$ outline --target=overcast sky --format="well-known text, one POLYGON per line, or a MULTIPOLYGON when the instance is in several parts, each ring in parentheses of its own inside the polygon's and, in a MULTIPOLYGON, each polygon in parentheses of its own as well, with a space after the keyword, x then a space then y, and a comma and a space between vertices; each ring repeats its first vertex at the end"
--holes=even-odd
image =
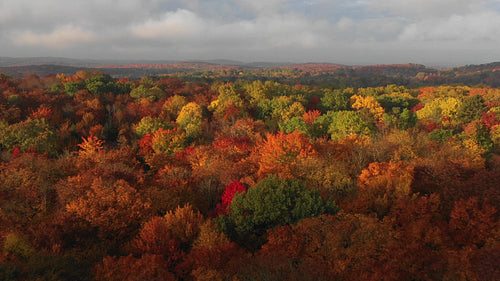
POLYGON ((347 64, 387 64, 412 62, 433 66, 475 64, 500 61, 500 0, 232 0, 0 0, 0 56, 20 57, 29 56, 52 56, 78 58, 117 59, 151 59, 174 60, 201 59, 231 59, 249 62, 256 61, 289 62, 327 62, 347 64))

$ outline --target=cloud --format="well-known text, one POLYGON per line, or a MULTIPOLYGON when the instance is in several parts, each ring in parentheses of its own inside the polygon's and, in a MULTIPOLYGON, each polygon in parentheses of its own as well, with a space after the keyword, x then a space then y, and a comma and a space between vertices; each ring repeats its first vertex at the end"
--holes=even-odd
POLYGON ((326 61, 348 63, 355 60, 359 64, 362 60, 382 63, 402 60, 406 57, 411 59, 434 58, 432 49, 447 50, 450 54, 462 48, 479 51, 476 57, 481 57, 481 50, 488 49, 488 59, 500 53, 497 49, 499 34, 496 27, 500 25, 500 1, 496 0, 318 0, 125 0, 75 0, 71 2, 60 0, 35 1, 31 0, 0 1, 0 47, 2 55, 21 56, 67 55, 81 57, 94 57, 166 59, 196 59, 225 58, 247 60, 326 61), (414 54, 425 49, 420 56, 414 54))
POLYGON ((500 31, 497 29, 500 24, 500 14, 493 12, 484 12, 475 14, 461 15, 454 15, 437 19, 427 19, 413 23, 407 26, 400 35, 398 39, 405 41, 418 41, 422 42, 435 41, 461 41, 474 42, 478 44, 485 42, 498 42, 500 37, 500 31))
POLYGON ((369 0, 363 3, 369 7, 369 8, 377 11, 388 12, 393 16, 407 17, 413 19, 420 19, 440 17, 446 17, 455 14, 467 14, 482 9, 486 4, 497 0, 476 0, 472 1, 468 0, 403 0, 369 0))
POLYGON ((46 34, 36 34, 30 31, 27 31, 18 35, 14 38, 14 42, 18 45, 23 46, 28 46, 30 45, 35 46, 37 45, 54 48, 65 48, 73 46, 79 44, 83 44, 92 42, 95 38, 94 34, 76 27, 70 26, 66 26, 57 29, 50 33, 46 34))
POLYGON ((204 29, 206 24, 204 20, 191 11, 183 9, 180 9, 174 12, 167 12, 158 20, 148 20, 144 23, 131 28, 133 34, 138 38, 151 39, 159 38, 168 40, 173 39, 177 39, 193 37, 201 35, 204 29))
POLYGON ((21 0, 8 0, 6 1, 0 1, 0 21, 2 28, 6 27, 13 30, 29 29, 36 32, 40 31, 45 32, 64 25, 71 25, 89 29, 91 28, 97 31, 110 28, 120 28, 120 26, 127 26, 129 22, 146 17, 153 17, 164 12, 161 7, 163 1, 155 0, 145 0, 141 1, 133 0, 75 0, 70 2, 62 0, 49 0, 43 1, 21 0))
POLYGON ((222 48, 263 49, 270 47, 286 47, 292 45, 297 45, 305 47, 314 47, 322 41, 330 27, 327 21, 317 20, 311 20, 298 14, 276 15, 272 17, 260 17, 248 20, 244 19, 226 22, 203 18, 191 11, 180 9, 174 12, 167 12, 157 20, 149 20, 145 22, 131 27, 132 34, 138 38, 145 39, 144 44, 148 44, 152 42, 161 43, 175 42, 179 44, 188 44, 192 47, 194 43, 199 49, 222 48))
POLYGON ((281 10, 283 12, 282 8, 285 3, 290 1, 288 0, 237 0, 238 3, 245 9, 250 9, 256 15, 264 15, 275 14, 281 10))

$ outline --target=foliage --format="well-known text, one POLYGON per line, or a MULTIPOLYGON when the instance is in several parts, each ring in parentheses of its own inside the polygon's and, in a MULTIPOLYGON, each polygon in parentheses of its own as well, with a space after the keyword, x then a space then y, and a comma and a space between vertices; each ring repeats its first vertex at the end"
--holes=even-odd
POLYGON ((22 259, 26 259, 33 255, 35 251, 33 247, 29 244, 29 242, 18 235, 14 233, 9 233, 5 239, 4 246, 3 244, 3 249, 4 253, 5 253, 16 256, 18 258, 22 259))
POLYGON ((351 107, 359 111, 365 120, 373 122, 381 122, 385 111, 381 106, 379 102, 373 97, 369 96, 364 97, 360 95, 355 95, 350 98, 352 104, 351 107))
POLYGON ((429 135, 429 139, 433 141, 439 141, 444 143, 445 142, 454 136, 455 134, 453 130, 439 129, 435 129, 437 130, 433 130, 429 135))
POLYGON ((103 149, 103 145, 106 141, 100 140, 95 136, 92 135, 87 138, 82 137, 83 142, 78 145, 80 148, 79 155, 83 157, 91 157, 98 152, 103 149))
POLYGON ((229 107, 234 107, 238 112, 243 111, 243 101, 240 96, 236 91, 235 87, 231 84, 218 85, 216 91, 220 94, 216 100, 212 101, 208 109, 213 112, 215 116, 221 119, 225 116, 227 111, 229 107))
POLYGON ((130 92, 130 96, 136 100, 136 101, 140 101, 143 99, 147 99, 151 101, 162 99, 166 96, 165 95, 164 91, 157 87, 148 88, 147 86, 143 85, 139 85, 138 87, 134 89, 130 92))
POLYGON ((358 196, 354 202, 357 212, 374 212, 380 217, 384 217, 390 210, 394 202, 402 198, 408 198, 412 193, 411 187, 413 180, 413 167, 403 162, 391 162, 380 163, 374 162, 361 172, 357 182, 358 188, 358 196))
POLYGON ((434 70, 418 65, 351 67, 327 64, 310 64, 253 70, 195 64, 190 73, 164 75, 165 66, 142 70, 162 75, 140 78, 115 78, 97 71, 79 71, 74 75, 64 74, 16 78, 0 75, 0 280, 388 280, 500 280, 500 238, 499 225, 500 195, 500 94, 497 63, 486 70, 473 66, 448 70, 434 70), (489 84, 470 86, 473 80, 489 84))
POLYGON ((352 111, 338 111, 331 114, 332 121, 328 127, 328 132, 333 140, 338 140, 345 137, 352 135, 371 135, 374 129, 372 124, 368 123, 362 116, 360 113, 352 111))
POLYGON ((246 192, 236 194, 229 208, 230 211, 228 215, 219 217, 217 221, 220 227, 228 236, 241 243, 249 245, 262 243, 261 237, 266 233, 266 230, 277 226, 293 224, 305 218, 318 216, 324 214, 334 214, 337 210, 336 204, 332 201, 322 199, 317 191, 309 190, 299 181, 291 179, 281 179, 276 176, 272 175, 261 181, 246 192))
POLYGON ((325 111, 337 111, 348 110, 350 107, 349 98, 351 97, 346 93, 345 92, 347 91, 342 92, 341 90, 335 90, 331 91, 326 91, 321 99, 321 102, 320 107, 325 111))
POLYGON ((43 119, 29 119, 12 125, 0 124, 0 144, 9 149, 13 149, 14 147, 18 147, 23 151, 33 149, 41 153, 45 152, 51 155, 55 155, 57 151, 56 143, 56 136, 50 125, 43 119))
POLYGON ((182 131, 181 131, 176 128, 169 130, 165 130, 161 128, 157 129, 152 136, 151 143, 151 147, 154 152, 159 153, 172 154, 176 152, 181 151, 184 149, 186 141, 185 136, 186 134, 182 131))
POLYGON ((87 190, 83 196, 67 204, 66 210, 87 221, 93 226, 98 227, 99 231, 103 238, 116 235, 121 236, 128 235, 131 228, 134 229, 147 214, 147 210, 150 204, 142 201, 137 194, 137 190, 124 180, 118 180, 115 182, 106 182, 101 178, 96 178, 92 183, 89 190, 87 190))
POLYGON ((176 120, 177 123, 180 129, 184 130, 186 133, 186 137, 191 138, 195 138, 201 135, 202 115, 202 108, 197 103, 191 102, 183 106, 176 120))
POLYGON ((418 120, 417 115, 411 112, 411 110, 404 108, 400 115, 399 115, 397 123, 399 128, 403 130, 408 130, 406 129, 412 128, 416 125, 418 120))
POLYGON ((237 193, 241 193, 246 191, 246 188, 239 182, 232 182, 231 184, 227 185, 221 197, 221 203, 219 203, 216 207, 216 211, 217 215, 226 214, 230 211, 229 210, 228 208, 231 204, 234 197, 237 193))
POLYGON ((170 121, 175 121, 177 117, 182 109, 188 102, 185 96, 175 95, 167 99, 162 107, 162 115, 163 115, 170 121))
POLYGON ((446 97, 444 98, 438 98, 433 100, 425 105, 423 109, 417 111, 416 113, 419 119, 423 119, 427 120, 432 121, 438 124, 444 123, 445 121, 449 121, 456 122, 458 117, 458 111, 462 103, 460 99, 455 97, 446 97))
POLYGON ((94 269, 95 273, 95 280, 109 281, 132 280, 172 281, 177 279, 173 273, 169 272, 166 268, 166 264, 162 257, 157 255, 145 255, 140 258, 135 258, 131 255, 119 258, 115 257, 105 257, 102 262, 96 265, 94 269))
POLYGON ((281 131, 277 134, 268 134, 267 139, 259 144, 255 152, 255 156, 257 157, 259 169, 258 172, 259 175, 275 174, 282 176, 289 176, 297 162, 298 159, 307 157, 315 152, 314 151, 306 136, 303 135, 296 131, 290 134, 286 134, 281 131))
POLYGON ((400 93, 394 92, 392 93, 383 95, 376 97, 377 100, 383 108, 384 108, 385 112, 393 112, 397 107, 399 110, 404 109, 410 109, 417 105, 420 101, 416 98, 407 93, 400 93))
POLYGON ((474 120, 478 120, 482 117, 482 113, 488 109, 486 105, 483 97, 479 95, 473 95, 475 96, 468 97, 463 100, 458 109, 457 117, 461 123, 468 123, 474 120))
POLYGON ((310 130, 310 126, 308 126, 302 117, 297 116, 292 118, 285 120, 284 123, 280 123, 279 126, 280 130, 284 132, 289 134, 294 132, 295 131, 305 135, 309 135, 310 130))
POLYGON ((158 129, 162 128, 163 129, 168 129, 172 128, 172 125, 166 122, 160 118, 154 118, 150 116, 147 116, 142 118, 140 122, 136 125, 134 126, 135 128, 135 132, 137 136, 141 138, 145 136, 145 135, 149 133, 151 134, 155 133, 158 129))

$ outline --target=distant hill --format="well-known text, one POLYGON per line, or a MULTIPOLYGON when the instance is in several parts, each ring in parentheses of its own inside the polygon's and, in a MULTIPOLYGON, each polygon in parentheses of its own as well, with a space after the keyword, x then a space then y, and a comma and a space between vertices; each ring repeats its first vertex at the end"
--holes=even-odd
POLYGON ((18 58, 4 57, 0 57, 0 67, 19 66, 42 65, 61 65, 65 66, 86 67, 93 67, 105 65, 111 65, 140 64, 162 64, 173 63, 176 61, 162 60, 158 61, 144 60, 110 60, 88 59, 76 59, 60 57, 24 57, 18 58))
POLYGON ((47 75, 63 73, 69 75, 73 75, 80 70, 96 70, 114 77, 126 77, 137 78, 154 75, 169 74, 179 72, 187 72, 209 70, 217 71, 218 70, 223 70, 238 69, 240 66, 217 65, 202 63, 171 63, 167 64, 134 64, 112 65, 97 65, 92 67, 82 66, 75 66, 50 64, 17 65, 2 67, 0 67, 0 73, 16 78, 21 78, 29 74, 34 74, 42 77, 47 75))
MULTIPOLYGON (((405 85, 411 85, 468 84, 484 84, 494 87, 500 87, 500 62, 476 65, 469 65, 447 69, 437 69, 418 64, 404 64, 352 66, 328 63, 305 63, 301 64, 262 62, 248 63, 226 60, 196 61, 178 61, 118 60, 85 60, 79 59, 35 57, 31 58, 16 58, 0 57, 0 73, 16 78, 20 78, 30 74, 35 74, 41 77, 46 75, 62 73, 73 75, 80 70, 96 70, 114 77, 123 77, 138 78, 146 76, 171 74, 176 73, 194 73, 185 77, 191 79, 197 79, 199 73, 206 71, 221 72, 218 77, 223 77, 227 80, 242 79, 278 79, 270 73, 276 71, 288 71, 295 72, 296 83, 315 83, 334 84, 355 87, 361 87, 383 85, 394 83, 405 85), (246 73, 243 77, 238 69, 246 73)), ((295 81, 281 81, 292 83, 295 81)))
POLYGON ((40 77, 52 74, 64 73, 70 75, 74 75, 77 71, 82 70, 92 70, 94 69, 80 66, 79 67, 63 65, 42 64, 40 65, 17 65, 4 67, 0 67, 0 72, 11 77, 17 78, 21 78, 29 74, 34 74, 40 77))
POLYGON ((161 70, 161 69, 169 71, 190 71, 213 70, 222 70, 237 69, 240 67, 236 65, 209 64, 207 63, 194 63, 183 62, 179 63, 159 64, 136 64, 114 65, 106 65, 94 67, 100 69, 157 69, 161 70))
POLYGON ((295 64, 278 67, 279 68, 294 70, 298 70, 303 72, 318 73, 323 73, 336 72, 342 69, 345 69, 350 67, 348 66, 338 64, 326 63, 304 63, 302 64, 295 64))

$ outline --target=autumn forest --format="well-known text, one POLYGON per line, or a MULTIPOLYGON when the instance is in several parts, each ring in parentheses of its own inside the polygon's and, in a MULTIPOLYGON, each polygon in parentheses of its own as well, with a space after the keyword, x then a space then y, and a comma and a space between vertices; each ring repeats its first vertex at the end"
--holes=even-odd
POLYGON ((391 68, 311 68, 307 65, 300 69, 295 66, 254 71, 224 67, 146 76, 138 78, 105 74, 98 70, 83 70, 68 74, 9 76, 0 73, 0 280, 311 280, 500 280, 500 87, 497 69, 482 72, 469 66, 467 74, 434 71, 413 64, 391 68))

